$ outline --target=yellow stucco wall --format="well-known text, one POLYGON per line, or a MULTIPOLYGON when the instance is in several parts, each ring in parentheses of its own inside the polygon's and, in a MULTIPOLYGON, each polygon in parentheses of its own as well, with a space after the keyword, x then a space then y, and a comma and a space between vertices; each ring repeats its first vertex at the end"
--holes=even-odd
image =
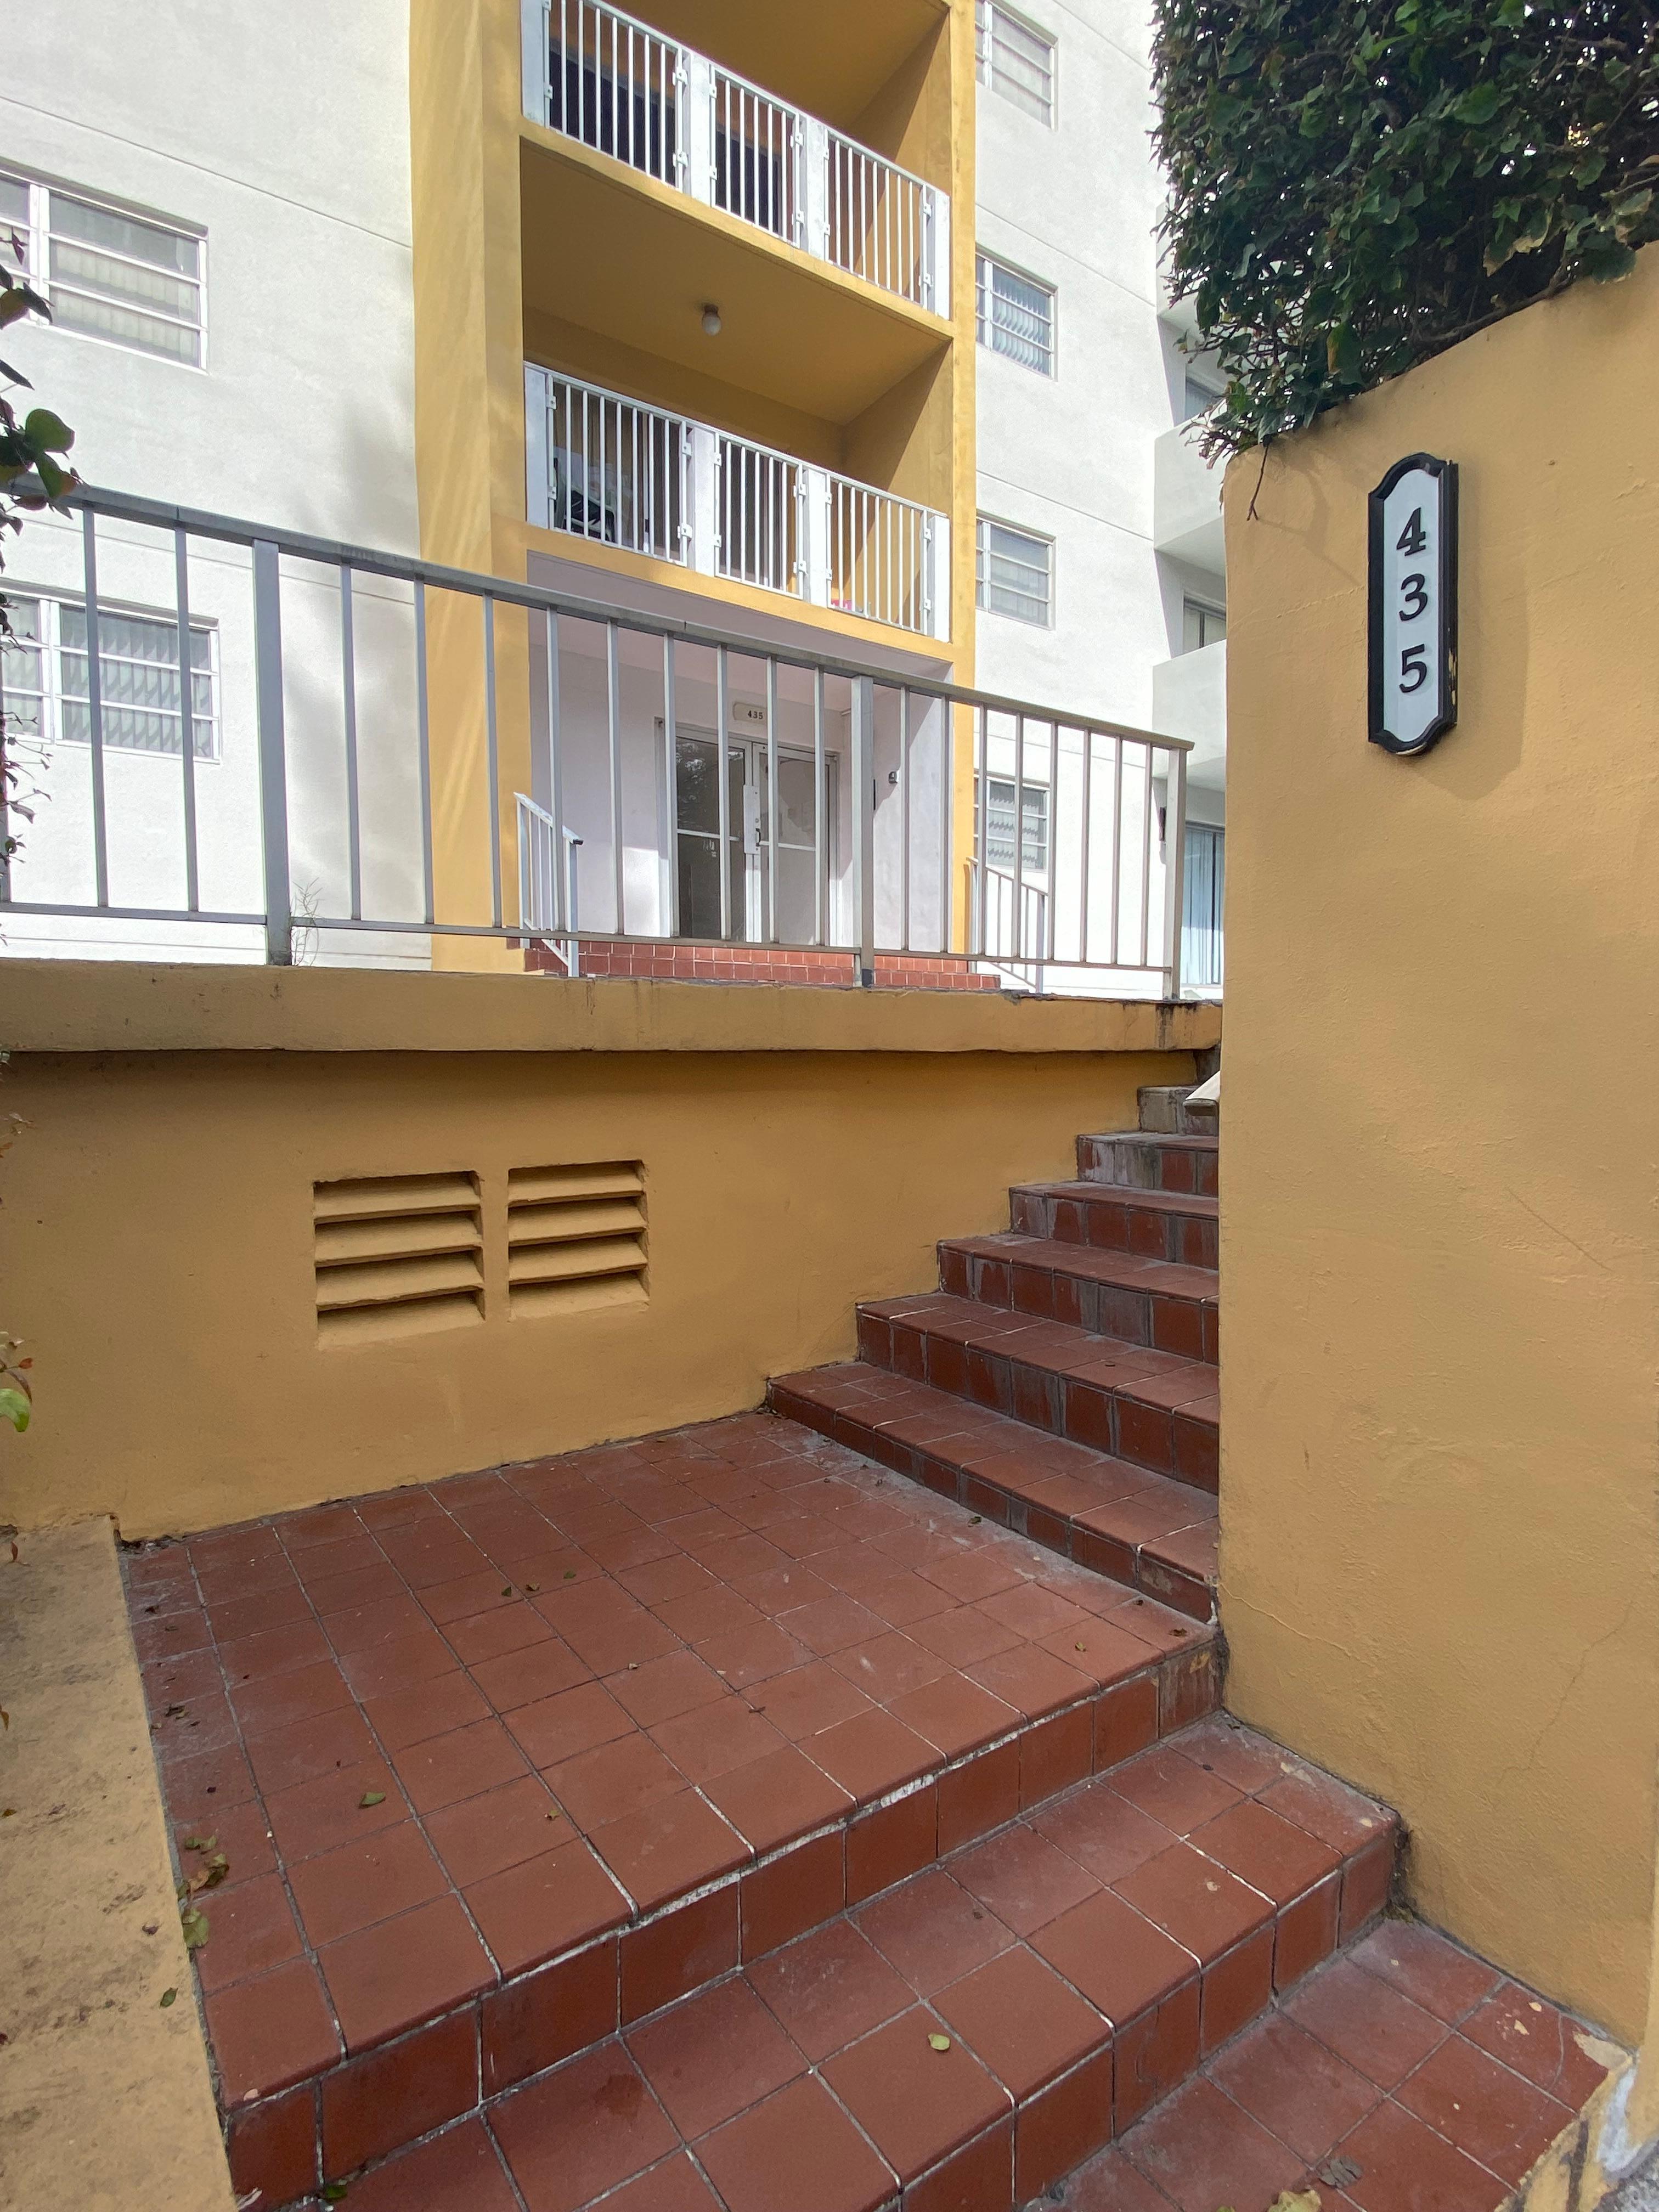
POLYGON ((1000 998, 306 971, 134 969, 45 962, 7 967, 5 1105, 30 1125, 6 1162, 0 1231, 4 1325, 27 1338, 36 1362, 37 1419, 22 1439, 0 1433, 0 1522, 113 1512, 128 1536, 222 1523, 286 1507, 667 1427, 757 1404, 770 1373, 853 1355, 854 1300, 929 1286, 939 1236, 1005 1225, 1011 1182, 1068 1172, 1077 1132, 1133 1123, 1138 1085, 1190 1079, 1194 1049, 1219 1036, 1216 1009, 1028 1004, 1000 998), (313 1273, 313 1183, 345 1177, 475 1174, 483 1228, 484 1318, 423 1336, 319 1346, 313 1273), (643 1303, 526 1319, 507 1310, 505 1201, 509 1170, 625 1160, 644 1166, 649 1292, 643 1303))
POLYGON ((1642 2027, 1649 1972, 1659 1704, 1659 249, 1648 249, 1632 279, 1533 307, 1273 448, 1266 462, 1248 454, 1229 470, 1229 871, 1221 1595, 1237 1711, 1401 1808, 1413 1832, 1412 1883, 1423 1911, 1480 1949, 1632 2040, 1642 2027), (1365 495, 1393 460, 1420 448, 1457 460, 1462 472, 1461 724, 1429 756, 1392 759, 1365 740, 1365 495))

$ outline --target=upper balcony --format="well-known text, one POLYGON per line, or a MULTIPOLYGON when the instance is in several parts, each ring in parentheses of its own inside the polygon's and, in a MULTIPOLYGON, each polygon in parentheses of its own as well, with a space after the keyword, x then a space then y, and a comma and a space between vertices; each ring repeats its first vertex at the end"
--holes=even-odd
POLYGON ((951 625, 951 524, 944 514, 753 441, 533 365, 526 365, 527 514, 533 526, 910 632, 948 641, 951 625))
POLYGON ((598 0, 523 0, 523 106, 532 121, 786 244, 834 270, 943 319, 950 317, 951 204, 947 194, 838 130, 674 39, 598 0))

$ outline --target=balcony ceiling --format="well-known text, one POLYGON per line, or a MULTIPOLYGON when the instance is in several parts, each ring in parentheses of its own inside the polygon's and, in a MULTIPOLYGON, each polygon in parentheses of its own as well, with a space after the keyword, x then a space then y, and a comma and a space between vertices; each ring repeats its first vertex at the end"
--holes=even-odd
POLYGON ((921 43, 949 14, 942 0, 836 0, 836 5, 811 4, 811 0, 645 0, 630 12, 763 88, 842 129, 852 129, 870 102, 921 43))
POLYGON ((850 422, 902 378, 940 351, 948 334, 937 320, 780 247, 769 238, 566 141, 526 137, 522 148, 522 239, 525 315, 556 317, 836 424, 850 422), (703 305, 717 304, 725 327, 712 339, 700 327, 703 305))

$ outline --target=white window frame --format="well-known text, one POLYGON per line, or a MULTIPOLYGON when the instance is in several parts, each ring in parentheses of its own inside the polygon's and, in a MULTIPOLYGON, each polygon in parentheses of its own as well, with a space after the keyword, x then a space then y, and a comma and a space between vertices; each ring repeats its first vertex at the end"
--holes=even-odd
POLYGON ((975 0, 975 61, 977 79, 1043 128, 1058 128, 1058 39, 1054 33, 999 0, 975 0), (1033 103, 1024 87, 1011 87, 1005 73, 999 73, 996 59, 996 25, 998 17, 1046 49, 1048 86, 1046 112, 1033 103))
POLYGON ((975 247, 976 339, 980 346, 1029 373, 1055 381, 1058 374, 1058 292, 1054 283, 983 247, 975 247), (1025 361, 1012 348, 996 343, 999 327, 994 315, 987 316, 987 301, 995 297, 988 275, 996 270, 1045 295, 1048 304, 1047 366, 1025 361))
MULTIPOLYGON (((41 656, 41 689, 26 695, 40 700, 40 746, 44 753, 59 745, 90 751, 90 738, 70 734, 65 727, 65 705, 85 708, 86 702, 70 698, 64 686, 62 616, 64 611, 85 608, 80 594, 11 580, 7 578, 6 596, 14 607, 20 599, 35 602, 40 609, 40 637, 30 642, 41 656)), ((189 623, 192 638, 206 637, 209 646, 207 665, 191 672, 209 678, 209 748, 193 756, 198 769, 222 762, 223 730, 218 623, 192 613, 189 623)), ((177 635, 177 617, 174 611, 106 599, 99 596, 99 617, 152 622, 177 635)), ((183 753, 132 745, 112 738, 106 726, 101 739, 104 754, 178 765, 183 753)), ((0 708, 15 693, 13 678, 18 648, 0 645, 0 708)), ((180 743, 185 719, 192 724, 204 719, 192 710, 186 719, 183 712, 186 691, 181 683, 180 743)), ((100 639, 100 669, 114 658, 100 639)), ((119 709, 117 702, 105 697, 105 720, 119 709)), ((167 709, 145 708, 137 711, 163 714, 167 709)))
MULTIPOLYGON (((0 177, 25 188, 28 195, 26 240, 27 260, 21 272, 33 289, 50 303, 52 281, 50 274, 51 204, 53 194, 103 213, 142 222, 196 243, 199 251, 197 283, 199 306, 196 328, 199 356, 194 362, 106 332, 83 330, 53 319, 51 327, 64 337, 109 346, 176 368, 204 374, 208 367, 209 328, 208 234, 205 227, 54 177, 0 164, 0 177)), ((145 307, 134 310, 187 331, 193 326, 161 309, 145 307)), ((5 246, 9 265, 14 267, 8 238, 5 246)), ((107 258, 120 260, 128 257, 109 252, 107 258)))
POLYGON ((1051 629, 1054 627, 1056 602, 1056 541, 1051 537, 1000 517, 980 512, 975 518, 975 606, 979 611, 1022 623, 1025 627, 1051 629), (993 605, 987 597, 990 550, 988 532, 994 528, 1008 531, 1034 546, 1042 547, 1046 556, 1046 613, 1042 619, 1013 612, 1007 608, 993 605))

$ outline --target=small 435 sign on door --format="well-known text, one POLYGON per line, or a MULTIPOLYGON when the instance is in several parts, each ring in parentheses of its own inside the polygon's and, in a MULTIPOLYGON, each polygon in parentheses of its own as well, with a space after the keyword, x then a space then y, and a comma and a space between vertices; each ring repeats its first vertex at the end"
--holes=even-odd
POLYGON ((1389 469, 1369 500, 1369 734, 1371 741, 1396 755, 1426 751, 1456 720, 1457 600, 1457 471, 1455 464, 1420 453, 1404 458, 1389 469))

